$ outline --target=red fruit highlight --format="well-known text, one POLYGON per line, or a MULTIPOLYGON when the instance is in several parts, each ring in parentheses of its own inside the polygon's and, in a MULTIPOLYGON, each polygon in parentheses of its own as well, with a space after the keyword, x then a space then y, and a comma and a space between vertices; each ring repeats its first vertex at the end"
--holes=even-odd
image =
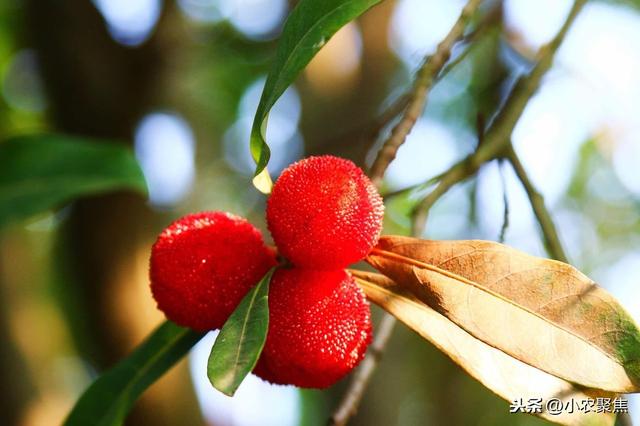
POLYGON ((332 156, 320 156, 303 159, 285 169, 275 184, 267 205, 267 220, 269 229, 281 254, 298 266, 316 269, 337 269, 363 259, 377 242, 381 231, 384 209, 383 201, 375 187, 365 174, 352 161, 332 156))
POLYGON ((260 231, 243 218, 225 212, 204 212, 185 216, 174 222, 160 234, 152 249, 150 263, 151 290, 159 308, 171 320, 180 325, 203 331, 220 328, 250 288, 257 283, 276 262, 274 251, 265 246, 260 231))
POLYGON ((256 375, 275 384, 288 384, 308 388, 324 388, 330 386, 350 372, 361 360, 371 339, 371 327, 370 308, 364 294, 349 274, 343 270, 324 271, 294 268, 277 270, 271 280, 269 294, 269 328, 266 342, 262 354, 254 371, 256 375))

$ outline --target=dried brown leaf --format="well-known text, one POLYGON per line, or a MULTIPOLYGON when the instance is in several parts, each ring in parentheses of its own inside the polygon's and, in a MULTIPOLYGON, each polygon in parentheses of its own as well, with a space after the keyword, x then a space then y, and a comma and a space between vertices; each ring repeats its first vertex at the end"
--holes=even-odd
POLYGON ((433 241, 386 235, 366 259, 370 264, 438 312, 478 339, 523 362, 558 377, 583 386, 614 392, 638 392, 640 388, 640 333, 634 321, 613 297, 572 266, 556 261, 534 257, 500 244, 487 241, 433 241))
MULTIPOLYGON (((377 304, 436 346, 473 377, 501 397, 510 402, 520 398, 527 402, 530 398, 542 398, 543 403, 556 397, 565 406, 571 402, 600 397, 613 398, 617 395, 598 390, 585 389, 528 365, 477 339, 449 320, 419 300, 408 291, 389 279, 379 274, 356 271, 351 272, 372 302, 377 304)), ((540 413, 532 413, 551 421, 567 425, 614 425, 615 416, 611 413, 582 412, 576 409, 571 412, 564 410, 555 415, 545 410, 540 413)))

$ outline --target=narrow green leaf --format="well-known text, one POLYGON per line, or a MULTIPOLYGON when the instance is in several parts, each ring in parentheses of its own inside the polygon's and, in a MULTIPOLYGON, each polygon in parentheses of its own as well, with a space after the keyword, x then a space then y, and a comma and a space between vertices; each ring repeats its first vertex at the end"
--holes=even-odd
POLYGON ((227 395, 232 396, 246 376, 252 371, 257 362, 267 337, 269 313, 268 306, 268 299, 269 283, 275 269, 273 267, 261 280, 243 299, 224 325, 212 349, 208 362, 208 377, 214 387, 227 395))
MULTIPOLYGON (((254 120, 250 140, 251 153, 257 165, 255 175, 258 176, 267 166, 271 152, 265 141, 266 128, 269 111, 282 94, 314 56, 339 29, 382 0, 301 0, 286 21, 279 42, 275 60, 271 68, 264 87, 254 120)), ((257 188, 264 192, 264 188, 257 188)))
POLYGON ((140 168, 131 150, 121 144, 100 142, 63 135, 31 135, 12 138, 0 144, 0 228, 12 221, 26 218, 31 215, 51 209, 82 195, 105 192, 116 189, 130 189, 146 194, 146 184, 140 168))
POLYGON ((121 425, 136 399, 153 383, 182 358, 204 334, 180 327, 171 322, 167 321, 158 328, 129 356, 97 379, 84 393, 74 407, 64 424, 66 426, 79 426, 89 425, 102 426, 121 425))

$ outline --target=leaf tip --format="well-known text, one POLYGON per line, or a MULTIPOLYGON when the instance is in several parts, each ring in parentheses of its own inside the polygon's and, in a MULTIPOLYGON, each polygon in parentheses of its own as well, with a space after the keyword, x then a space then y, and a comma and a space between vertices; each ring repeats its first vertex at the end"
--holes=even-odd
POLYGON ((261 192, 266 195, 270 194, 273 187, 273 182, 269 174, 268 170, 264 167, 252 180, 253 185, 261 192))

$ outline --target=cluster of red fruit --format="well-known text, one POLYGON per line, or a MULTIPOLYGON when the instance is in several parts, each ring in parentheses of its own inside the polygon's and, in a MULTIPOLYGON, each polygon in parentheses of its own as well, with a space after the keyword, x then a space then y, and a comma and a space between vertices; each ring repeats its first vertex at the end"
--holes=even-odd
MULTIPOLYGON (((383 203, 375 187, 362 171, 350 161, 330 156, 308 158, 292 165, 283 172, 275 184, 267 205, 267 224, 280 253, 288 262, 276 270, 271 280, 269 292, 269 326, 266 342, 254 373, 273 383, 318 388, 330 386, 354 368, 362 358, 371 339, 370 309, 367 300, 345 267, 364 258, 377 241, 382 227, 383 203)), ((221 328, 242 298, 278 261, 276 251, 265 245, 259 231, 245 219, 224 212, 206 212, 182 217, 162 232, 152 249, 150 273, 152 291, 159 307, 169 319, 181 325, 204 331, 221 328)))

